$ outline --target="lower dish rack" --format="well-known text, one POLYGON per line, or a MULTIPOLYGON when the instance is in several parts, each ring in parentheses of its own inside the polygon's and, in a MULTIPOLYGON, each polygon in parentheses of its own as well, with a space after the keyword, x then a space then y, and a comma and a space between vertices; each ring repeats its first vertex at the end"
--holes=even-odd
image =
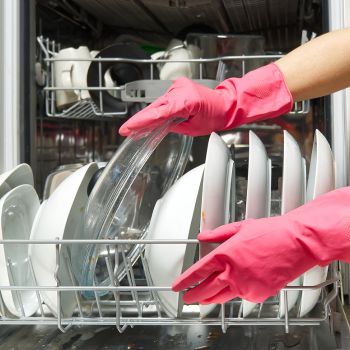
MULTIPOLYGON (((340 283, 340 279, 336 263, 332 264, 326 281, 320 284, 312 286, 288 286, 283 289, 283 299, 278 296, 257 305, 256 309, 247 317, 242 317, 242 300, 238 298, 218 306, 205 318, 201 318, 197 312, 183 308, 183 312, 177 317, 170 317, 165 313, 158 292, 173 293, 170 286, 154 286, 151 281, 144 252, 145 244, 175 244, 198 245, 198 240, 174 240, 121 239, 117 240, 42 240, 38 241, 18 240, 1 240, 0 245, 20 245, 28 247, 35 244, 55 245, 56 261, 55 275, 56 285, 17 285, 11 271, 12 262, 7 258, 10 285, 0 285, 1 294, 11 291, 13 299, 17 302, 20 316, 16 317, 9 315, 2 297, 0 300, 0 308, 1 314, 0 325, 53 325, 63 332, 73 326, 96 325, 114 325, 119 332, 123 332, 128 326, 149 325, 211 325, 220 326, 224 333, 229 326, 242 325, 283 326, 288 334, 290 326, 315 326, 328 319, 331 313, 330 304, 337 296, 340 283), (110 282, 109 286, 79 286, 74 277, 71 259, 69 255, 62 255, 63 245, 103 245, 108 253, 104 257, 108 271, 110 282), (279 313, 280 301, 284 299, 284 305, 288 305, 288 294, 293 291, 304 291, 322 289, 316 306, 305 317, 300 317, 297 305, 288 311, 281 317, 279 313), (22 294, 29 291, 34 294, 39 306, 37 312, 29 317, 25 315, 22 294), (74 293, 75 306, 71 316, 67 317, 61 312, 65 293, 74 293), (55 293, 57 312, 52 312, 47 306, 43 297, 43 292, 55 293), (64 284, 60 281, 58 272, 62 264, 66 264, 69 282, 64 284), (120 254, 120 260, 114 254, 119 251, 124 251, 128 247, 136 247, 133 251, 138 253, 136 259, 127 254, 120 254), (88 299, 82 295, 83 290, 93 292, 94 298, 88 299), (122 266, 123 274, 116 275, 116 265, 122 266), (107 295, 99 295, 101 291, 108 291, 107 295)), ((36 274, 28 257, 29 272, 36 282, 36 274)))

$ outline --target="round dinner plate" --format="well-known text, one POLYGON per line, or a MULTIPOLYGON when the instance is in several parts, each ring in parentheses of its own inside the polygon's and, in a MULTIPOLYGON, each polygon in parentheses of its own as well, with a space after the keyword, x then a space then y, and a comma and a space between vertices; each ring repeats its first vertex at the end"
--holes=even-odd
MULTIPOLYGON (((201 185, 204 167, 202 164, 181 177, 165 194, 162 198, 158 200, 154 209, 149 227, 147 233, 147 239, 192 239, 196 237, 199 230, 200 216, 201 185)), ((158 286, 170 286, 177 277, 194 263, 196 245, 191 244, 147 244, 145 248, 145 257, 151 280, 151 285, 158 286)), ((180 293, 160 291, 156 293, 163 309, 169 317, 173 318, 181 315, 183 304, 180 293)), ((198 313, 199 309, 198 305, 191 305, 192 310, 198 313)))
MULTIPOLYGON (((311 158, 308 180, 307 185, 306 200, 309 201, 314 199, 318 196, 334 189, 335 187, 335 182, 334 161, 331 147, 326 139, 319 130, 316 130, 314 140, 311 158)), ((321 289, 302 291, 299 312, 300 317, 302 317, 312 310, 317 303, 321 292, 321 289)), ((325 281, 327 277, 328 267, 316 266, 303 274, 303 286, 310 286, 319 284, 325 281)))
MULTIPOLYGON (((215 133, 212 133, 209 139, 206 156, 203 180, 203 184, 201 210, 200 231, 212 230, 229 222, 230 214, 230 206, 228 201, 230 193, 232 170, 231 158, 229 150, 222 138, 215 133)), ((200 259, 207 254, 217 246, 217 244, 200 244, 200 259)))
MULTIPOLYGON (((32 225, 40 204, 38 196, 34 188, 31 185, 25 184, 16 187, 8 192, 0 201, 0 209, 1 213, 0 220, 0 239, 10 240, 13 239, 29 239, 32 225)), ((5 245, 0 244, 0 285, 35 286, 35 280, 31 270, 30 263, 28 257, 28 245, 22 244, 9 244, 5 245)), ((28 317, 34 314, 39 307, 39 303, 35 291, 30 290, 18 291, 2 290, 1 293, 5 306, 11 315, 18 317, 24 316, 28 317)))
MULTIPOLYGON (((221 137, 215 133, 212 133, 209 139, 206 156, 203 179, 203 183, 201 207, 200 231, 212 230, 222 225, 229 223, 230 216, 231 200, 235 200, 231 196, 231 188, 233 169, 234 164, 232 160, 228 147, 221 137)), ((199 256, 201 258, 209 253, 219 245, 215 243, 201 243, 199 247, 199 256)), ((200 314, 203 318, 215 308, 216 304, 200 305, 200 314)))
MULTIPOLYGON (((97 163, 90 163, 77 170, 60 184, 42 206, 33 226, 30 237, 32 241, 38 240, 73 239, 80 239, 84 238, 83 224, 83 215, 88 198, 87 193, 87 188, 91 178, 98 169, 97 163)), ((56 264, 56 252, 55 245, 51 244, 30 244, 29 253, 38 285, 43 286, 56 286, 57 282, 55 278, 56 264)), ((41 291, 41 296, 44 302, 55 316, 60 312, 63 317, 70 317, 74 311, 77 302, 75 293, 70 291, 65 292, 61 292, 61 310, 58 309, 57 294, 55 291, 41 291)), ((58 272, 59 281, 62 286, 70 286, 75 284, 70 278, 69 263, 70 248, 66 245, 62 245, 59 250, 59 256, 60 264, 58 272)))
MULTIPOLYGON (((270 213, 271 183, 271 161, 268 157, 264 145, 254 132, 250 131, 249 134, 249 153, 248 178, 246 204, 246 212, 245 219, 254 218, 259 218, 268 217, 270 213)), ((253 310, 257 304, 244 300, 242 302, 242 307, 243 317, 247 317, 253 310)))
MULTIPOLYGON (((301 152, 298 144, 294 138, 286 131, 284 131, 284 141, 283 164, 282 189, 281 204, 281 213, 282 215, 302 205, 305 197, 304 188, 305 179, 304 164, 301 152)), ((299 295, 299 291, 287 291, 288 303, 288 312, 292 309, 296 303, 299 295)), ((286 292, 281 291, 280 298, 279 316, 282 317, 285 315, 285 310, 284 293, 286 292)), ((295 280, 288 284, 288 286, 301 286, 301 277, 295 278, 295 280)))

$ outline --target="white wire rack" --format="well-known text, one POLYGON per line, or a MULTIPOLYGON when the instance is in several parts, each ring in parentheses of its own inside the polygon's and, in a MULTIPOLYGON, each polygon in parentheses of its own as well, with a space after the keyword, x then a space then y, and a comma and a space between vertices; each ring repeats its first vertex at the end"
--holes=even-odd
MULTIPOLYGON (((336 298, 340 281, 335 263, 330 270, 328 279, 324 283, 313 286, 289 286, 283 289, 284 305, 288 305, 288 292, 298 290, 313 290, 321 288, 322 292, 318 304, 309 314, 303 317, 298 317, 298 306, 294 307, 291 311, 286 310, 285 317, 279 317, 279 296, 270 299, 259 305, 255 313, 248 317, 242 318, 242 299, 235 299, 220 306, 206 318, 201 318, 197 315, 183 313, 178 317, 170 318, 163 310, 161 301, 158 296, 158 292, 165 292, 172 293, 170 286, 156 286, 152 284, 144 251, 145 244, 198 244, 198 240, 157 240, 137 239, 123 240, 42 240, 38 241, 18 240, 1 240, 0 244, 7 245, 31 245, 35 244, 54 245, 56 254, 55 285, 46 286, 37 284, 32 286, 24 285, 15 285, 11 267, 14 262, 7 260, 10 285, 1 285, 0 289, 2 293, 10 290, 19 307, 19 312, 23 316, 15 317, 9 315, 2 299, 0 297, 0 325, 30 325, 37 324, 56 325, 63 333, 72 326, 95 325, 114 325, 119 332, 123 332, 128 326, 145 325, 192 325, 196 324, 221 326, 223 333, 229 326, 240 325, 284 326, 287 333, 290 327, 295 325, 304 326, 315 326, 328 319, 331 313, 330 303, 336 298), (70 256, 62 254, 62 246, 75 244, 84 245, 104 245, 108 253, 104 256, 110 281, 109 286, 84 286, 78 285, 74 277, 70 256), (25 317, 23 302, 21 294, 25 291, 32 291, 36 296, 39 306, 38 311, 34 316, 25 317), (76 306, 72 317, 65 318, 61 312, 62 294, 69 291, 74 293, 76 306), (55 292, 57 300, 57 315, 55 316, 46 308, 44 299, 41 295, 43 291, 55 292), (139 256, 137 263, 132 264, 130 258, 126 253, 118 254, 119 258, 115 259, 115 251, 124 252, 125 247, 134 245, 138 248, 139 256), (58 277, 61 264, 67 264, 70 283, 63 285, 58 277), (125 277, 118 279, 115 267, 123 265, 125 272, 125 277), (91 300, 82 296, 82 291, 92 291, 94 296, 91 300), (101 291, 108 291, 108 294, 101 297, 101 291)), ((35 269, 29 260, 30 271, 34 281, 37 281, 35 269)))
MULTIPOLYGON (((42 66, 45 70, 44 85, 46 116, 53 117, 83 119, 120 118, 124 118, 130 115, 130 111, 128 105, 129 102, 148 103, 153 101, 164 93, 170 85, 172 81, 159 80, 155 74, 157 64, 170 62, 169 59, 129 59, 113 57, 107 58, 75 59, 73 61, 92 62, 98 62, 99 66, 99 81, 98 86, 93 87, 89 86, 76 86, 68 87, 57 86, 54 68, 55 62, 64 61, 71 61, 71 59, 60 59, 55 56, 61 48, 60 44, 43 37, 38 37, 37 41, 42 52, 41 59, 42 66), (145 80, 128 83, 122 86, 106 87, 104 84, 104 78, 101 72, 103 62, 122 62, 149 65, 149 79, 145 80), (125 102, 125 109, 121 111, 105 111, 102 95, 106 90, 118 97, 121 102, 125 102), (58 91, 74 91, 78 96, 78 101, 63 109, 57 108, 56 99, 55 95, 58 91), (82 99, 82 92, 95 90, 99 92, 99 101, 94 101, 90 98, 82 99)), ((213 88, 215 86, 224 79, 224 71, 227 64, 236 62, 241 68, 242 75, 246 72, 247 61, 258 60, 265 63, 270 62, 282 57, 282 55, 247 55, 245 56, 228 56, 203 59, 171 60, 172 63, 181 62, 186 62, 198 65, 198 82, 213 88), (209 80, 204 78, 204 72, 206 64, 217 64, 217 73, 216 80, 209 80)), ((310 101, 303 101, 295 103, 292 111, 288 114, 289 116, 300 117, 304 116, 310 111, 310 101)))

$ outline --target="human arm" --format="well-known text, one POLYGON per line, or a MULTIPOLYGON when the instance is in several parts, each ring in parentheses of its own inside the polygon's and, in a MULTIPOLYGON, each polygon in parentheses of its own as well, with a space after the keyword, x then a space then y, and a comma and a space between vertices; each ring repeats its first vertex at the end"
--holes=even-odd
POLYGON ((280 68, 287 85, 295 102, 320 97, 350 86, 350 29, 344 29, 327 33, 316 38, 295 49, 274 63, 280 68))

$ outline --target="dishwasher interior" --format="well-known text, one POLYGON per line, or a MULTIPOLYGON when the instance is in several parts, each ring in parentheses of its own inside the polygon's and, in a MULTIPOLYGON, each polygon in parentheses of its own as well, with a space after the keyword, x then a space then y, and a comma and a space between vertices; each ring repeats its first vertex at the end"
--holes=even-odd
MULTIPOLYGON (((30 41, 34 47, 36 108, 34 117, 35 136, 31 140, 35 146, 26 157, 34 172, 35 187, 41 200, 41 210, 48 210, 43 205, 53 194, 55 173, 77 174, 90 161, 98 164, 89 171, 97 173, 116 160, 116 152, 127 150, 127 141, 117 133, 121 123, 165 92, 178 71, 213 89, 221 81, 230 76, 240 76, 248 71, 277 59, 287 52, 327 30, 327 1, 300 0, 267 1, 268 0, 36 0, 29 3, 35 8, 35 34, 30 41), (81 69, 76 81, 72 73, 72 47, 89 53, 73 59, 81 69), (231 34, 239 40, 237 47, 230 47, 231 34), (57 71, 74 81, 69 87, 57 71), (174 53, 187 52, 188 56, 176 56, 174 53)), ((51 237, 43 233, 35 243, 22 239, 4 241, 9 246, 16 244, 41 253, 52 262, 50 278, 38 278, 33 267, 38 264, 33 253, 29 260, 27 275, 34 282, 34 288, 14 283, 16 266, 8 259, 9 286, 0 286, 3 295, 11 295, 17 312, 10 312, 3 298, 0 298, 0 348, 20 349, 44 347, 50 349, 347 349, 350 346, 349 324, 347 320, 348 273, 345 265, 335 262, 328 269, 327 277, 312 284, 290 284, 278 295, 261 304, 252 305, 250 312, 246 313, 247 302, 237 298, 223 305, 214 305, 205 311, 197 305, 182 305, 181 296, 178 296, 175 309, 169 309, 171 285, 157 284, 153 265, 161 265, 161 260, 151 264, 150 252, 175 251, 180 246, 198 259, 198 242, 195 234, 179 239, 178 237, 150 237, 140 235, 145 221, 148 222, 153 211, 148 212, 148 221, 138 215, 146 205, 133 193, 124 195, 121 183, 149 195, 147 191, 157 193, 159 178, 153 174, 167 167, 178 170, 170 179, 174 183, 182 174, 199 173, 213 136, 192 138, 167 135, 165 130, 137 140, 141 149, 160 147, 151 161, 153 172, 148 179, 144 168, 135 161, 139 173, 132 171, 122 179, 117 178, 120 201, 129 203, 126 208, 133 213, 130 220, 136 225, 126 228, 118 239, 111 234, 73 241, 76 237, 51 237), (74 258, 87 249, 93 262, 94 276, 86 275, 76 266, 74 258), (311 309, 303 314, 300 300, 284 310, 295 296, 315 292, 319 296, 311 309), (26 308, 25 293, 32 293, 38 306, 36 312, 29 315, 26 308), (87 285, 76 276, 84 275, 87 285)), ((306 188, 306 174, 312 166, 314 139, 331 141, 329 101, 325 98, 297 103, 289 114, 269 121, 244 126, 219 134, 234 161, 234 181, 231 184, 232 203, 227 213, 231 221, 247 218, 247 192, 248 191, 251 149, 254 140, 266 150, 270 193, 265 195, 268 198, 268 216, 281 214, 284 148, 288 134, 299 145, 304 163, 304 187, 306 188)), ((199 233, 199 223, 191 223, 191 231, 199 233)), ((198 210, 199 197, 193 199, 198 218, 201 214, 198 210)), ((113 208, 108 193, 101 199, 113 208)), ((165 181, 162 190, 170 188, 170 181, 165 181)), ((175 270, 180 267, 168 257, 175 270)))

